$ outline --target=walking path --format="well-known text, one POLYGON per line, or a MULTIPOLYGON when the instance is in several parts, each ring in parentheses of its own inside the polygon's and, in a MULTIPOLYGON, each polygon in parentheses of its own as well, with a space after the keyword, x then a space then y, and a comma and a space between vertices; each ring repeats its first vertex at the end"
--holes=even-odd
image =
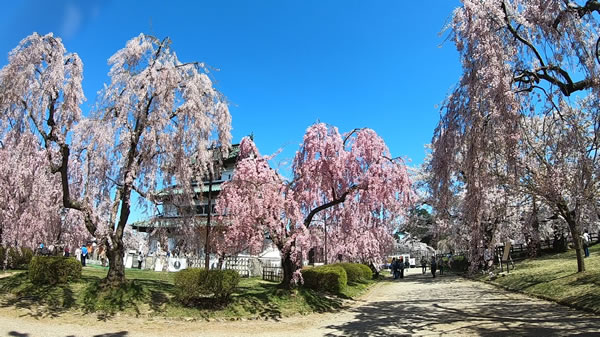
POLYGON ((36 318, 24 309, 0 309, 0 335, 29 337, 44 336, 94 336, 98 337, 173 336, 284 336, 288 337, 333 336, 567 336, 600 336, 600 317, 587 314, 549 302, 507 292, 486 284, 470 281, 459 277, 446 275, 433 279, 430 274, 422 275, 419 268, 409 270, 406 277, 401 280, 381 283, 347 310, 337 313, 318 314, 286 318, 276 321, 193 322, 161 320, 147 320, 128 317, 115 317, 108 321, 99 321, 96 315, 65 315, 55 318, 36 318))

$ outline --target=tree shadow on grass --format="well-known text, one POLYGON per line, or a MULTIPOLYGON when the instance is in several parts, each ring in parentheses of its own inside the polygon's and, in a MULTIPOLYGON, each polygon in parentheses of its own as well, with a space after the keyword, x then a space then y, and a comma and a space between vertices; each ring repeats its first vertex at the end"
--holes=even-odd
POLYGON ((259 286, 251 286, 247 287, 241 286, 238 289, 237 293, 232 299, 231 309, 235 311, 237 306, 242 310, 256 317, 275 320, 281 320, 282 314, 280 307, 273 301, 273 297, 290 296, 291 292, 278 288, 278 283, 264 282, 257 285, 259 286))
MULTIPOLYGON (((304 298, 307 304, 311 307, 312 311, 320 313, 336 311, 340 309, 344 308, 343 298, 341 297, 331 295, 314 291, 309 289, 301 289, 300 292, 304 298)), ((347 295, 342 297, 347 298, 347 295)))
POLYGON ((103 287, 100 280, 96 280, 87 284, 80 294, 82 298, 82 308, 86 313, 97 312, 99 320, 106 320, 110 318, 120 311, 131 309, 138 315, 140 314, 140 304, 145 302, 146 299, 149 298, 149 293, 138 280, 131 280, 118 287, 103 287))
POLYGON ((29 281, 27 273, 21 273, 0 279, 0 294, 2 298, 0 306, 5 307, 13 307, 30 310, 27 314, 33 317, 57 317, 67 311, 75 309, 81 309, 86 313, 96 312, 99 320, 108 320, 117 312, 125 310, 133 310, 138 316, 141 312, 141 306, 147 304, 155 311, 161 311, 170 300, 169 294, 174 290, 173 284, 160 280, 137 279, 128 281, 123 286, 116 288, 103 288, 101 284, 102 278, 98 276, 89 276, 83 275, 79 281, 67 284, 51 285, 35 285, 29 281))
POLYGON ((76 307, 76 298, 74 293, 69 284, 49 285, 39 285, 33 284, 29 281, 27 273, 21 273, 0 280, 0 292, 3 296, 0 306, 5 307, 15 307, 21 309, 30 309, 29 315, 37 318, 42 317, 56 317, 72 308, 76 307))

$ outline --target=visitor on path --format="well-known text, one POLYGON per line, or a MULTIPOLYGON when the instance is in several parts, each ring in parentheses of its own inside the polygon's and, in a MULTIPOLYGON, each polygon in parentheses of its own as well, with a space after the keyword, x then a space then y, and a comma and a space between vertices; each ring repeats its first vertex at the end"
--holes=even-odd
POLYGON ((444 258, 440 257, 437 264, 439 269, 439 274, 442 275, 443 275, 443 259, 444 258))
POLYGON ((64 248, 64 252, 63 256, 65 257, 69 257, 70 256, 70 252, 68 246, 65 246, 64 248))
POLYGON ((81 262, 82 266, 86 267, 86 259, 88 255, 88 250, 86 246, 84 245, 82 245, 81 250, 81 262))
POLYGON ((433 278, 437 277, 436 276, 437 265, 435 256, 432 256, 431 259, 431 267, 430 265, 432 276, 433 274, 433 278))
POLYGON ((393 258, 391 263, 390 267, 392 274, 393 278, 396 279, 397 279, 398 275, 397 268, 398 270, 398 264, 396 258, 393 258))
POLYGON ((422 274, 425 275, 427 266, 427 261, 425 256, 422 256, 421 259, 422 274))
POLYGON ((403 260, 403 257, 400 257, 398 261, 399 265, 399 270, 400 278, 403 279, 404 277, 404 272, 405 264, 403 260))
POLYGON ((139 251, 137 260, 138 262, 138 269, 140 269, 141 271, 142 267, 143 255, 141 251, 139 251))
POLYGON ((590 256, 589 249, 590 241, 590 237, 587 229, 585 229, 582 238, 585 256, 586 258, 590 256))
POLYGON ((81 261, 81 248, 77 247, 75 250, 74 255, 78 261, 81 261))

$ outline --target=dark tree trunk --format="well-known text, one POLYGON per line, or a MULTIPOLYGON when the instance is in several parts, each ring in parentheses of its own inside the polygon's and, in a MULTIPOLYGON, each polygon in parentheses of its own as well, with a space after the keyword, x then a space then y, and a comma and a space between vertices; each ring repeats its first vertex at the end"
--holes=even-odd
POLYGON ((585 272, 585 267, 584 254, 580 228, 577 220, 576 213, 577 205, 574 210, 569 210, 567 207, 565 202, 559 204, 559 210, 561 214, 566 221, 568 225, 573 240, 576 253, 577 260, 578 272, 585 272))
POLYGON ((107 249, 107 256, 109 264, 109 269, 106 278, 103 282, 105 286, 118 287, 126 282, 125 274, 124 257, 124 248, 122 238, 113 238, 113 242, 111 246, 107 249))
POLYGON ((285 289, 292 289, 292 278, 294 273, 298 269, 291 259, 290 253, 286 252, 282 258, 282 263, 281 261, 283 272, 283 277, 282 281, 279 286, 285 289))
POLYGON ((533 257, 537 257, 541 250, 541 244, 539 226, 536 198, 534 194, 532 197, 533 207, 533 211, 531 216, 530 227, 529 232, 525 234, 528 239, 528 243, 527 248, 528 252, 528 256, 533 257))
POLYGON ((107 257, 109 261, 109 270, 105 280, 103 281, 104 286, 117 287, 123 285, 126 281, 125 274, 124 257, 125 249, 123 239, 124 230, 130 213, 130 206, 131 186, 125 186, 120 194, 121 206, 118 223, 111 237, 111 242, 110 246, 107 241, 105 245, 107 248, 107 257))

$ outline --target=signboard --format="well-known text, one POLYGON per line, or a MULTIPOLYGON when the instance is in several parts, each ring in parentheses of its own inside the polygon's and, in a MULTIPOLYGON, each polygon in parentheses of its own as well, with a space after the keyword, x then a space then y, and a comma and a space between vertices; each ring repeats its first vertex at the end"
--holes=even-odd
POLYGON ((166 269, 170 272, 174 272, 182 270, 187 268, 187 259, 185 258, 169 258, 168 261, 168 269, 166 269))
POLYGON ((510 241, 509 241, 505 243, 504 250, 503 254, 502 261, 508 261, 510 253, 511 245, 510 241))

